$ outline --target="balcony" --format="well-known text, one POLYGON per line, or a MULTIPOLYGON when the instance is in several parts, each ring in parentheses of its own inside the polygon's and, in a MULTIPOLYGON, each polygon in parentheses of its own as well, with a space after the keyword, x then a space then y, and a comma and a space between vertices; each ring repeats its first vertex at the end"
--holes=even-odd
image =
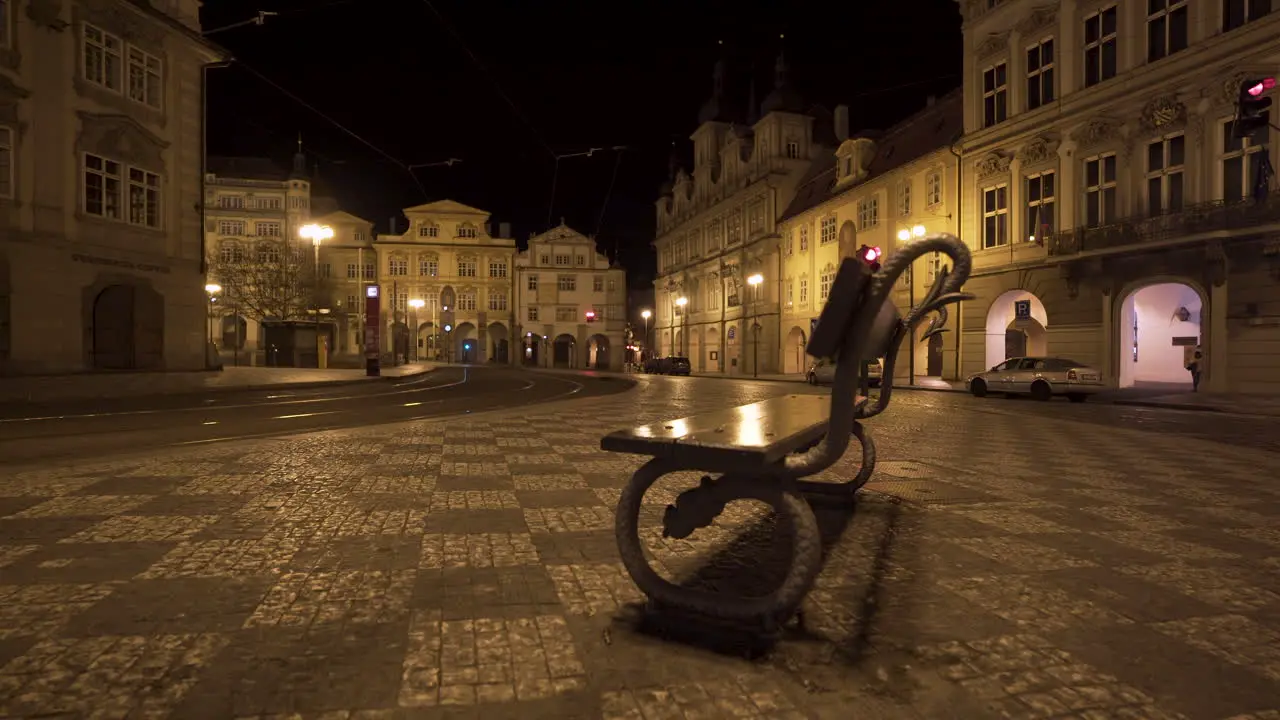
POLYGON ((1270 194, 1263 202, 1256 202, 1251 199, 1229 203, 1217 201, 1187 206, 1178 211, 1164 213, 1154 216, 1138 216, 1122 219, 1104 226, 1089 228, 1082 227, 1060 232, 1048 238, 1048 253, 1052 258, 1159 242, 1192 236, 1247 230, 1280 223, 1280 196, 1270 194))

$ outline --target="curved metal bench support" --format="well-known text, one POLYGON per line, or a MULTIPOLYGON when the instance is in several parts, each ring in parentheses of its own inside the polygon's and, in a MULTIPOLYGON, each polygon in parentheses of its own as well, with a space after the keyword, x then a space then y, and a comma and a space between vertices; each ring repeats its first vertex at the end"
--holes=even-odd
POLYGON ((800 479, 796 483, 802 492, 831 498, 852 501, 858 491, 867 483, 874 473, 877 460, 876 447, 872 437, 860 422, 854 422, 851 435, 859 441, 861 452, 861 460, 858 471, 852 479, 840 483, 830 482, 811 481, 800 479))

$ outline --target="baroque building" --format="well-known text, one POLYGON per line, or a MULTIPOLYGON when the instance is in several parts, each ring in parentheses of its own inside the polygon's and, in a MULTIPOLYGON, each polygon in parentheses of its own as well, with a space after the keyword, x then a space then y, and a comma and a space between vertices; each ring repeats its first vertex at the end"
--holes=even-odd
POLYGON ((522 363, 534 366, 620 370, 625 360, 625 339, 627 289, 624 269, 612 265, 605 255, 597 251, 594 240, 562 224, 530 238, 528 248, 517 255, 515 284, 517 335, 522 338, 522 363))
MULTIPOLYGON (((372 222, 339 209, 313 218, 310 222, 332 229, 333 237, 323 242, 320 249, 319 274, 321 279, 320 290, 326 300, 321 311, 321 320, 332 324, 330 347, 331 365, 364 366, 364 353, 365 287, 377 283, 379 263, 373 244, 374 234, 372 222)), ((383 340, 383 352, 391 352, 391 340, 383 340)), ((419 349, 417 357, 425 359, 425 347, 419 349)), ((383 334, 384 339, 392 337, 389 332, 383 334)), ((413 348, 409 348, 409 358, 413 357, 413 348)))
MULTIPOLYGON (((883 133, 867 132, 849 136, 847 112, 840 108, 835 116, 836 148, 822 148, 802 180, 795 197, 778 221, 782 242, 782 329, 777 368, 787 374, 805 373, 813 360, 804 352, 808 338, 827 299, 839 264, 864 245, 890 255, 896 248, 927 233, 956 232, 959 157, 953 146, 962 132, 963 98, 958 90, 935 102, 931 97, 925 109, 883 133)), ((914 383, 925 377, 955 377, 957 349, 939 334, 924 345, 917 341, 918 337, 904 342, 894 368, 898 383, 914 383)), ((919 259, 897 285, 893 301, 902 312, 924 297, 942 260, 936 256, 919 259)))
POLYGON ((961 235, 973 249, 975 270, 965 289, 978 297, 959 308, 959 376, 990 368, 1017 354, 1052 354, 1095 365, 1117 386, 1191 384, 1184 364, 1198 346, 1202 351, 1205 390, 1280 392, 1280 240, 1280 200, 1269 177, 1259 189, 1258 180, 1278 159, 1271 143, 1232 137, 1232 122, 1241 81, 1280 71, 1280 16, 1269 3, 1243 0, 1209 3, 1167 0, 1153 2, 961 0, 965 41, 961 235))
POLYGON ((0 373, 39 373, 129 369, 198 369, 206 367, 207 310, 203 242, 200 217, 204 121, 201 103, 206 66, 222 59, 221 52, 201 37, 197 0, 134 2, 123 0, 82 0, 75 2, 0 2, 0 373))
POLYGON ((726 65, 723 59, 715 65, 712 96, 700 110, 698 127, 692 135, 694 161, 692 174, 677 168, 657 201, 655 308, 653 341, 659 355, 689 356, 693 372, 719 372, 738 375, 776 372, 781 284, 777 219, 795 195, 796 187, 823 140, 823 127, 790 85, 786 61, 780 54, 775 65, 773 89, 757 107, 753 92, 745 110, 735 107, 726 84, 726 65))
MULTIPOLYGON (((418 358, 463 363, 515 363, 511 348, 513 330, 516 326, 513 284, 516 244, 504 222, 495 236, 490 233, 489 213, 451 200, 442 200, 404 209, 409 224, 405 233, 380 235, 373 242, 380 299, 383 350, 403 358, 412 358, 416 348, 418 358)), ((350 257, 350 247, 342 250, 350 257)))

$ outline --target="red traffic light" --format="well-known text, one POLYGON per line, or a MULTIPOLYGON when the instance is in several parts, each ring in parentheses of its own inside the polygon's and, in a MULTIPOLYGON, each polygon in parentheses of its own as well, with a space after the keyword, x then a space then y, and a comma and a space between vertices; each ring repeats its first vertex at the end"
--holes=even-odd
POLYGON ((1258 97, 1263 93, 1276 87, 1276 79, 1271 77, 1249 82, 1244 89, 1246 94, 1252 97, 1258 97))
POLYGON ((862 245, 857 252, 857 257, 868 266, 874 273, 880 269, 880 260, 882 253, 879 247, 862 245))
POLYGON ((592 321, 596 317, 596 313, 593 311, 586 311, 585 316, 588 321, 592 321))

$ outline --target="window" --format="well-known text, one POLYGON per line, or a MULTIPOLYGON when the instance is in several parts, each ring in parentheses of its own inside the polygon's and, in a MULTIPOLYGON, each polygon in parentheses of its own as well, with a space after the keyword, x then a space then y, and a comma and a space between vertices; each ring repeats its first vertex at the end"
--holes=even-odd
POLYGON ((807 305, 808 299, 808 279, 803 277, 799 280, 799 291, 800 305, 803 306, 807 305))
POLYGON ((374 263, 366 263, 363 270, 364 280, 372 280, 376 279, 376 269, 374 263))
POLYGON ((741 212, 733 212, 727 219, 727 237, 726 244, 730 245, 738 243, 742 240, 743 224, 743 220, 741 216, 741 212))
POLYGON ((722 282, 718 280, 708 282, 707 291, 707 303, 706 308, 709 310, 717 310, 720 306, 720 298, 722 286, 722 282))
POLYGON ((558 307, 556 310, 556 320, 562 322, 571 322, 577 320, 577 309, 574 307, 558 307))
POLYGON ((809 227, 807 223, 799 227, 800 249, 802 253, 807 252, 809 243, 809 227))
POLYGON ((555 257, 555 265, 562 266, 566 266, 570 265, 571 261, 571 256, 567 255, 561 255, 557 254, 555 257))
POLYGON ((160 190, 160 180, 157 174, 130 167, 128 188, 129 198, 129 220, 131 224, 158 229, 161 225, 160 190))
MULTIPOLYGON (((582 266, 586 265, 586 257, 583 255, 576 255, 576 266, 582 266)), ((684 248, 682 243, 679 248, 682 256, 683 254, 684 248)))
POLYGON ((488 309, 491 311, 505 311, 507 308, 507 296, 503 293, 499 291, 490 291, 488 295, 488 309))
POLYGON ((348 263, 347 266, 346 277, 349 279, 358 279, 358 265, 355 263, 348 263))
POLYGON ((794 141, 788 141, 785 146, 785 151, 787 159, 799 159, 800 153, 799 143, 794 141))
POLYGON ((911 186, 909 181, 901 183, 898 187, 897 200, 898 215, 905 217, 911 215, 911 186))
POLYGON ((358 308, 358 299, 356 295, 348 295, 346 298, 346 309, 350 312, 356 312, 358 308))
POLYGON ((121 91, 122 49, 123 45, 120 38, 86 23, 83 27, 83 45, 84 79, 91 83, 98 85, 115 92, 121 91))
POLYGON ((436 277, 439 273, 438 260, 432 259, 420 259, 419 266, 419 272, 420 276, 436 277))
POLYGON ((130 99, 153 108, 162 108, 162 91, 163 81, 162 64, 159 59, 141 50, 131 46, 128 51, 129 63, 129 81, 128 90, 130 99))
POLYGON ((281 250, 278 244, 271 242, 265 242, 258 245, 257 252, 257 259, 258 263, 267 264, 278 264, 281 260, 281 250))
POLYGON ((477 237, 477 231, 475 227, 469 226, 459 226, 458 231, 458 238, 473 238, 477 237))
POLYGON ((835 241, 837 236, 836 227, 836 218, 833 216, 823 218, 820 222, 820 244, 825 245, 835 241))
POLYGON ((358 243, 363 243, 366 239, 365 232, 362 230, 354 230, 353 233, 353 240, 358 243))
POLYGON ((785 254, 790 257, 794 252, 794 233, 791 231, 787 231, 785 242, 785 254))
POLYGON ((557 277, 557 288, 561 291, 576 291, 576 277, 572 275, 561 275, 557 277))
POLYGON ((819 301, 825 303, 830 293, 835 274, 835 269, 829 266, 824 270, 820 276, 820 294, 819 301))
POLYGON ((544 266, 550 264, 550 256, 545 254, 539 256, 539 264, 544 266))
MULTIPOLYGON (((0 197, 9 198, 14 198, 14 136, 11 128, 0 127, 0 197)), ((7 4, 0 1, 0 13, 7 12, 7 4)))
POLYGON ((1089 16, 1085 19, 1085 86, 1089 87, 1114 77, 1117 72, 1117 10, 1114 5, 1089 16))
MULTIPOLYGON (((1222 199, 1228 203, 1242 200, 1250 195, 1259 176, 1260 165, 1268 138, 1263 138, 1262 143, 1249 139, 1237 139, 1232 136, 1233 121, 1229 120, 1222 124, 1223 141, 1222 166, 1223 183, 1222 188, 1222 199)), ((1269 117, 1269 113, 1263 114, 1269 117)))
POLYGON ((932 171, 926 176, 925 191, 925 198, 926 206, 931 207, 938 205, 942 202, 942 173, 937 171, 932 171))
POLYGON ((319 268, 319 274, 322 279, 330 279, 332 276, 332 266, 328 263, 323 263, 319 268))
POLYGON ((490 262, 489 267, 489 278, 503 278, 507 277, 507 267, 506 263, 500 262, 490 262))
POLYGON ((1116 158, 1114 154, 1107 154, 1085 160, 1085 222, 1087 227, 1100 227, 1116 220, 1116 158))
POLYGON ((879 221, 878 206, 878 197, 871 197, 858 201, 858 207, 859 229, 863 230, 877 226, 879 221))
POLYGON ((1223 0, 1223 32, 1228 31, 1242 26, 1248 22, 1258 20, 1271 12, 1272 0, 1223 0))
POLYGON ((1026 203, 1027 209, 1025 230, 1029 241, 1044 241, 1055 229, 1056 175, 1051 171, 1029 176, 1026 180, 1026 203))
POLYGON ((983 202, 982 206, 983 218, 983 248, 990 248, 1002 246, 1008 243, 1008 194, 1006 185, 1000 185, 982 190, 983 202))
POLYGON ((538 275, 528 275, 527 278, 527 290, 532 291, 536 291, 538 288, 538 275))
POLYGON ((458 270, 458 276, 463 277, 476 277, 477 273, 477 264, 475 260, 459 260, 457 264, 458 270))
POLYGON ((438 227, 434 225, 425 225, 419 225, 418 232, 419 237, 432 238, 438 237, 438 227))
POLYGON ((282 200, 279 198, 263 197, 259 197, 254 199, 253 205, 259 209, 282 209, 282 200))
POLYGON ((255 234, 259 236, 276 237, 280 237, 282 233, 281 223, 277 222, 257 222, 255 225, 255 234))
POLYGON ((245 206, 245 198, 241 196, 224 195, 218 198, 218 207, 225 209, 243 209, 245 206))
POLYGON ((538 307, 534 306, 529 306, 527 310, 526 316, 528 321, 532 322, 536 322, 539 320, 539 316, 538 307))
POLYGON ((234 242, 222 242, 219 248, 220 251, 219 256, 220 262, 228 264, 242 261, 242 254, 238 245, 234 242))
POLYGON ((593 292, 604 292, 604 278, 600 276, 593 277, 593 292))
POLYGON ((84 209, 86 214, 109 219, 117 220, 121 219, 122 168, 120 163, 93 155, 85 154, 83 172, 84 178, 84 209))
POLYGON ((795 288, 793 279, 788 279, 786 283, 786 303, 789 307, 794 304, 795 288))
POLYGON ((1182 210, 1184 199, 1184 185, 1185 137, 1179 134, 1149 143, 1147 150, 1147 203, 1149 215, 1153 217, 1166 212, 1176 212, 1182 210))
POLYGON ((394 276, 407 276, 408 272, 408 261, 403 258, 392 258, 389 262, 389 275, 394 276))
POLYGON ((1052 102, 1054 98, 1054 48, 1052 39, 1047 39, 1028 48, 1026 56, 1027 80, 1027 110, 1032 110, 1052 102))
POLYGON ((408 293, 404 292, 394 295, 393 296, 393 309, 400 311, 404 311, 407 307, 408 301, 408 293))
POLYGON ((227 220, 222 220, 218 222, 218 234, 224 236, 243 236, 245 233, 245 223, 241 221, 227 220))
POLYGON ((983 74, 983 115, 984 127, 989 127, 1004 121, 1007 117, 1007 64, 1002 62, 985 70, 983 74))
POLYGON ((457 299, 457 309, 465 311, 474 311, 476 308, 476 297, 474 292, 463 292, 458 294, 457 299))
POLYGON ((1147 31, 1147 62, 1153 62, 1187 48, 1188 44, 1188 15, 1187 0, 1148 0, 1147 31))

